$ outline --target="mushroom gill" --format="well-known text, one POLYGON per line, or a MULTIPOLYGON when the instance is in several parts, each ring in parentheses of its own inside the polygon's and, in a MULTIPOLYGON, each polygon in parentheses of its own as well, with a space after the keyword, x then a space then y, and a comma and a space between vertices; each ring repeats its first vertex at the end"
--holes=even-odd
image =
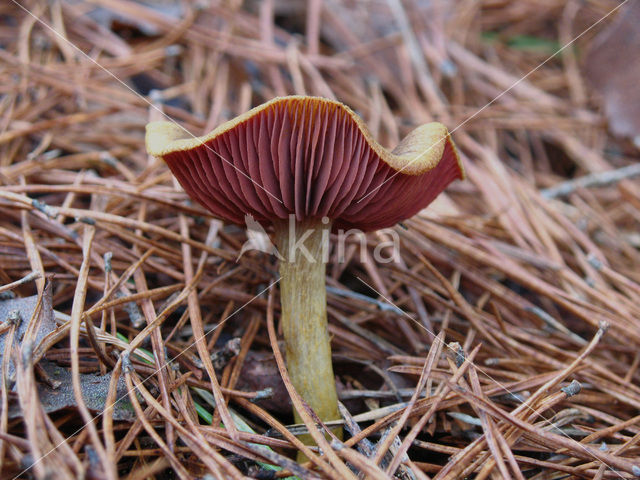
POLYGON ((190 138, 181 127, 169 122, 152 122, 147 127, 147 148, 150 154, 163 158, 186 191, 219 218, 243 225, 245 214, 251 214, 258 222, 270 224, 277 219, 285 220, 293 213, 297 220, 326 217, 332 220, 335 228, 356 228, 366 231, 389 227, 415 214, 429 204, 452 180, 464 178, 464 171, 455 147, 445 127, 439 123, 429 123, 414 130, 392 151, 386 150, 372 138, 362 120, 349 108, 338 102, 316 97, 293 96, 276 98, 221 125, 204 137, 190 138))

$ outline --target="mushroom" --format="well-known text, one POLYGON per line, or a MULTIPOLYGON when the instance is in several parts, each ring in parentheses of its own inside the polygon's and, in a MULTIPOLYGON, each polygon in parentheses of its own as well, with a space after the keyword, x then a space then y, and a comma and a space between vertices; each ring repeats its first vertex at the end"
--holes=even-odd
POLYGON ((154 122, 147 125, 146 143, 149 154, 164 160, 187 193, 219 218, 232 223, 243 224, 246 214, 273 230, 280 259, 281 326, 284 336, 287 367, 294 388, 323 421, 339 419, 326 312, 325 264, 330 229, 358 229, 364 232, 389 227, 412 216, 428 205, 452 180, 464 178, 463 166, 447 129, 441 123, 427 123, 410 132, 394 150, 388 151, 374 140, 361 119, 348 107, 338 102, 318 97, 290 96, 274 99, 222 124, 207 135, 198 138, 188 137, 184 129, 170 122, 154 122))

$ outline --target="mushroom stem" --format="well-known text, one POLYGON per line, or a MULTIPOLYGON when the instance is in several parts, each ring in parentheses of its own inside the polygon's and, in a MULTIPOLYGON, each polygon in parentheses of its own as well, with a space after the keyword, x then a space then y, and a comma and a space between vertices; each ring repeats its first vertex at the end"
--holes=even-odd
MULTIPOLYGON (((276 245, 281 256, 280 261, 281 323, 285 342, 286 362, 291 381, 296 390, 322 421, 340 419, 335 382, 332 365, 330 341, 327 326, 325 276, 329 242, 330 222, 326 218, 297 222, 292 214, 288 223, 275 224, 276 245)), ((295 421, 301 423, 301 418, 294 408, 295 421)), ((313 443, 309 435, 301 440, 308 444, 313 443)), ((338 436, 342 433, 334 430, 338 436)))

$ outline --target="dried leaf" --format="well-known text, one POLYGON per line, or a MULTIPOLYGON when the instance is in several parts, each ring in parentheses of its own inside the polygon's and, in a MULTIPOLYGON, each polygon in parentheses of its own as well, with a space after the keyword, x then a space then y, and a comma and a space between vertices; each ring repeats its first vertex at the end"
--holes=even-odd
POLYGON ((610 129, 615 135, 640 139, 640 91, 637 87, 637 82, 640 77, 640 30, 638 26, 640 22, 640 2, 628 2, 621 10, 617 18, 604 30, 596 37, 586 59, 586 76, 603 97, 605 110, 609 123, 610 129))
MULTIPOLYGON (((50 413, 66 409, 75 408, 77 404, 73 391, 71 370, 43 359, 40 364, 55 387, 51 386, 44 382, 38 383, 38 393, 42 407, 46 413, 50 413)), ((91 412, 103 412, 111 378, 111 372, 104 375, 94 374, 80 374, 81 387, 85 404, 91 412)), ((133 421, 135 417, 135 412, 128 398, 127 390, 124 378, 120 377, 118 381, 115 407, 113 407, 113 418, 117 421, 133 421)), ((23 415, 18 404, 9 409, 9 417, 13 418, 23 415)))
MULTIPOLYGON (((22 298, 16 298, 3 301, 0 301, 0 322, 8 322, 10 318, 18 311, 18 323, 16 331, 13 337, 13 347, 19 346, 28 327, 30 322, 38 322, 38 329, 35 335, 35 346, 48 334, 53 331, 56 327, 52 305, 52 299, 51 284, 49 283, 45 289, 42 299, 42 303, 38 317, 33 317, 38 303, 38 296, 33 296, 22 298)), ((0 335, 0 362, 5 351, 5 340, 9 332, 9 328, 5 328, 3 323, 2 332, 0 335)), ((9 378, 13 377, 15 370, 12 358, 10 359, 7 372, 9 378)))
POLYGON ((247 356, 243 364, 241 373, 238 379, 237 388, 241 390, 254 391, 262 390, 266 388, 271 388, 273 393, 269 398, 260 400, 259 405, 264 408, 281 413, 290 413, 291 409, 291 401, 288 395, 278 370, 273 356, 267 353, 250 351, 247 356))

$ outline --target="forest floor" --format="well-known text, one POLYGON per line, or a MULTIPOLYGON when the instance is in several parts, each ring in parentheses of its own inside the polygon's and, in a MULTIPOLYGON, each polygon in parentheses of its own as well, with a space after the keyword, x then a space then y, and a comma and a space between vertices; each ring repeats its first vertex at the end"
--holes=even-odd
POLYGON ((639 19, 637 4, 607 0, 471 0, 235 1, 8 0, 0 4, 0 478, 276 478, 322 478, 485 479, 633 478, 640 476, 640 185, 639 41, 627 29, 639 19), (259 252, 238 253, 247 237, 245 228, 221 223, 187 197, 164 164, 145 153, 144 128, 149 120, 170 119, 197 136, 273 97, 292 94, 316 95, 340 100, 361 115, 375 139, 390 148, 419 124, 437 120, 448 127, 463 159, 468 179, 454 183, 429 207, 391 232, 370 233, 365 243, 353 239, 342 262, 330 261, 327 271, 329 325, 345 435, 303 464, 294 462, 304 425, 292 427, 291 402, 272 351, 283 346, 267 330, 280 319, 276 257, 259 252), (377 243, 398 237, 399 259, 380 263, 373 254, 377 243), (196 342, 205 342, 213 361, 200 357, 196 342), (133 352, 123 369, 123 352, 133 352))

